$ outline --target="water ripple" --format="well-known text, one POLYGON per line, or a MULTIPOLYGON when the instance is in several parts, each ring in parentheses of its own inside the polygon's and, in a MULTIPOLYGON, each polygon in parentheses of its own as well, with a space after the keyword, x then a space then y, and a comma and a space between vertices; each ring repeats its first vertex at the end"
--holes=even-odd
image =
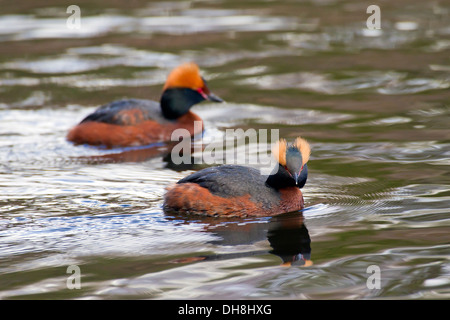
POLYGON ((252 85, 262 89, 271 90, 275 90, 295 88, 304 90, 333 95, 348 94, 361 91, 374 90, 379 93, 384 94, 404 94, 417 93, 430 90, 439 89, 445 89, 450 87, 450 83, 448 78, 438 79, 427 79, 423 78, 407 79, 406 74, 395 72, 394 71, 388 72, 373 71, 365 72, 340 72, 339 77, 346 77, 346 79, 335 79, 330 75, 311 72, 304 72, 275 75, 267 75, 255 77, 250 77, 238 82, 241 84, 252 85))

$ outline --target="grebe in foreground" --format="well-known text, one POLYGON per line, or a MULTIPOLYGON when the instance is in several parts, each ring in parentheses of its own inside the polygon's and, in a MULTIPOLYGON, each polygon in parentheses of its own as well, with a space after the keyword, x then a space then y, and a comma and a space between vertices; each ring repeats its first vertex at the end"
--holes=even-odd
POLYGON ((217 102, 222 102, 222 100, 210 92, 205 81, 200 74, 198 66, 194 63, 186 63, 177 67, 170 73, 164 86, 160 102, 148 100, 134 99, 118 100, 102 106, 84 119, 68 133, 67 140, 77 144, 85 144, 103 146, 110 148, 116 147, 139 146, 158 142, 169 141, 173 131, 180 128, 187 129, 191 136, 201 133, 203 129, 203 121, 200 126, 194 126, 194 121, 202 121, 200 117, 189 110, 194 105, 205 100, 217 102))
POLYGON ((164 210, 169 211, 176 211, 181 213, 228 217, 267 216, 271 216, 302 209, 304 205, 303 195, 300 189, 305 185, 307 178, 307 165, 310 155, 310 147, 308 142, 299 136, 292 144, 288 145, 286 140, 282 139, 275 145, 272 152, 278 163, 278 170, 267 177, 261 174, 259 170, 253 168, 237 165, 225 165, 203 169, 180 180, 174 186, 170 187, 164 197, 164 210))

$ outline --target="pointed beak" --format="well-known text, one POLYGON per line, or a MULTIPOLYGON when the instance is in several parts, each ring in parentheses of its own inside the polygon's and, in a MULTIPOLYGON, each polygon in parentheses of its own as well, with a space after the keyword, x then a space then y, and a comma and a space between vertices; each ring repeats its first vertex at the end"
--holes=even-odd
POLYGON ((298 182, 299 178, 299 174, 298 173, 294 173, 293 177, 297 185, 299 184, 299 180, 298 182))
POLYGON ((197 89, 197 92, 201 94, 204 99, 207 100, 214 102, 221 102, 225 101, 223 100, 214 94, 210 92, 208 88, 206 87, 202 88, 197 89))
POLYGON ((207 96, 207 100, 214 102, 224 102, 224 100, 212 93, 210 93, 205 96, 207 96))

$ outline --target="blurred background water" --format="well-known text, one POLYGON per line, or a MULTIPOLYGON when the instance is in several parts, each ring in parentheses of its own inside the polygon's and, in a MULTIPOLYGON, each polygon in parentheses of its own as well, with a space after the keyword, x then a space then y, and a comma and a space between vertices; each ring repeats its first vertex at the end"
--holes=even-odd
MULTIPOLYGON (((0 1, 0 299, 277 299, 369 299, 376 298, 413 299, 450 297, 449 125, 450 69, 450 4, 446 1, 378 1, 381 11, 381 30, 369 30, 366 25, 368 1, 332 0, 285 1, 83 1, 41 1, 0 1), (306 207, 303 212, 268 218, 226 220, 165 214, 162 210, 164 188, 205 165, 176 168, 163 156, 151 156, 144 150, 106 150, 72 145, 64 140, 68 130, 99 105, 125 97, 158 100, 166 76, 173 67, 185 61, 197 61, 211 89, 228 102, 222 105, 204 103, 193 108, 206 122, 205 138, 221 137, 229 128, 277 129, 288 140, 302 134, 312 145, 308 182, 304 189, 306 207), (81 7, 81 29, 69 29, 66 24, 70 3, 81 7), (81 267, 81 289, 67 289, 68 265, 81 267), (368 266, 377 265, 381 271, 380 289, 367 288, 368 266), (303 264, 301 259, 288 268, 281 265, 301 256, 313 263, 303 264)), ((249 145, 250 152, 258 152, 256 145, 249 145)))

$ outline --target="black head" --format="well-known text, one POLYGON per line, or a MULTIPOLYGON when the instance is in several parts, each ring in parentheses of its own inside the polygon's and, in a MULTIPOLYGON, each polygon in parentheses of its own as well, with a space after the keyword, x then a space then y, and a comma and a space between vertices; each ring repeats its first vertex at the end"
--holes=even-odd
POLYGON ((197 65, 193 63, 185 63, 174 69, 169 75, 163 89, 163 93, 161 97, 161 107, 164 116, 169 119, 175 119, 187 113, 192 106, 205 100, 216 102, 222 102, 223 100, 211 93, 204 79, 200 75, 199 69, 197 65))
POLYGON ((284 139, 280 140, 278 144, 273 148, 273 153, 279 164, 277 172, 268 177, 268 183, 275 187, 279 188, 291 186, 297 186, 301 188, 305 185, 307 178, 307 166, 306 162, 309 160, 310 152, 310 147, 307 141, 299 137, 295 141, 292 145, 288 145, 284 139))

